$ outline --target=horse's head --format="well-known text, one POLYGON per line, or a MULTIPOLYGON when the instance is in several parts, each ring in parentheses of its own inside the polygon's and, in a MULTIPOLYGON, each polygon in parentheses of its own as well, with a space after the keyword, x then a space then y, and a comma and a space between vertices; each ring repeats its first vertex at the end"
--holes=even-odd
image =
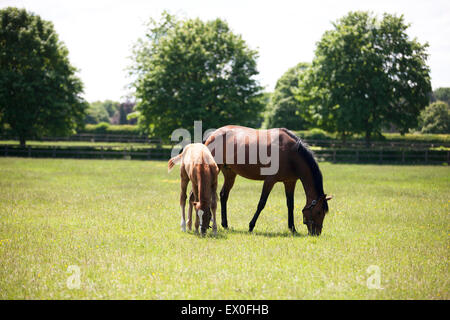
POLYGON ((209 204, 203 201, 199 201, 201 202, 194 202, 194 204, 200 223, 200 230, 202 235, 205 235, 210 223, 211 219, 211 212, 209 204))
POLYGON ((322 232, 323 222, 325 215, 328 211, 328 206, 327 201, 332 199, 332 196, 328 196, 324 194, 317 199, 318 200, 314 200, 302 210, 303 214, 303 223, 307 225, 309 235, 315 235, 319 236, 322 232))

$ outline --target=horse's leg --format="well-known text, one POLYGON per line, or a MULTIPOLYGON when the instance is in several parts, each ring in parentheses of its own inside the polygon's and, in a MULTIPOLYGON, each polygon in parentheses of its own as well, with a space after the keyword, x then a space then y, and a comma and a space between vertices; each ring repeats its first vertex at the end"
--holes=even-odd
POLYGON ((216 192, 217 188, 217 182, 214 187, 214 185, 213 184, 212 191, 212 199, 211 203, 212 219, 212 230, 214 235, 217 234, 216 214, 217 204, 217 196, 216 192))
MULTIPOLYGON (((194 208, 193 209, 195 212, 195 233, 199 233, 199 230, 200 222, 197 210, 193 205, 194 208)), ((199 201, 198 194, 198 186, 192 182, 192 188, 194 199, 195 202, 199 201)))
POLYGON ((187 221, 187 224, 188 230, 192 230, 192 217, 193 203, 195 200, 194 195, 192 190, 189 197, 188 218, 187 221))
POLYGON ((284 182, 286 199, 287 203, 288 211, 288 227, 292 233, 296 233, 294 219, 294 191, 295 193, 296 180, 292 180, 284 182))
POLYGON ((260 198, 257 209, 250 223, 249 224, 249 232, 252 232, 255 226, 255 225, 260 213, 264 208, 268 197, 273 187, 276 182, 276 180, 271 177, 267 177, 264 181, 263 189, 260 198))
POLYGON ((186 198, 187 200, 186 192, 189 181, 189 179, 185 171, 183 166, 182 165, 181 172, 181 190, 180 197, 181 217, 181 228, 184 233, 186 231, 185 210, 186 198))
POLYGON ((227 229, 228 228, 227 217, 227 202, 229 194, 230 191, 233 186, 235 181, 236 175, 231 169, 223 167, 222 170, 224 177, 224 183, 220 193, 221 211, 221 218, 222 222, 221 223, 223 228, 227 229))

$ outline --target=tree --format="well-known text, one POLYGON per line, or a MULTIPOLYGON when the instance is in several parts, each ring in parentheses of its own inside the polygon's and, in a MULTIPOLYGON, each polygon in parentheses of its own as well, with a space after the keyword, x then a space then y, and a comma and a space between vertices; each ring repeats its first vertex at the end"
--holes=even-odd
POLYGON ((368 145, 373 134, 380 134, 383 126, 395 125, 402 134, 417 126, 417 119, 420 112, 428 103, 429 92, 431 91, 429 71, 426 61, 428 56, 426 52, 427 44, 422 45, 415 39, 411 40, 406 33, 408 26, 404 22, 403 16, 399 17, 385 13, 381 20, 367 12, 351 12, 333 25, 335 29, 325 32, 317 46, 310 74, 306 75, 308 86, 315 112, 320 116, 319 125, 329 131, 337 131, 343 136, 354 133, 364 134, 368 145))
POLYGON ((126 100, 126 101, 120 104, 118 109, 114 115, 112 119, 112 123, 115 124, 121 124, 119 125, 128 124, 136 124, 137 120, 137 119, 133 117, 129 118, 129 114, 133 113, 134 107, 135 107, 135 103, 129 100, 126 100))
POLYGON ((307 63, 299 63, 294 67, 287 70, 277 82, 275 89, 272 95, 268 106, 268 110, 266 116, 266 125, 268 128, 279 127, 284 127, 295 130, 300 130, 309 128, 311 125, 307 119, 308 106, 303 104, 300 100, 296 98, 298 87, 303 78, 304 73, 310 65, 307 63))
POLYGON ((432 98, 432 102, 438 101, 442 101, 448 103, 446 104, 450 104, 450 88, 446 87, 441 87, 433 91, 432 98))
POLYGON ((256 65, 257 51, 250 50, 241 37, 232 33, 226 22, 219 19, 205 22, 198 19, 178 21, 174 16, 164 13, 160 22, 151 21, 146 38, 138 41, 134 51, 134 62, 130 73, 136 78, 131 86, 135 87, 137 104, 136 109, 140 114, 139 123, 151 134, 167 138, 175 128, 192 128, 195 120, 203 120, 203 128, 215 128, 228 124, 254 125, 261 122, 259 115, 263 108, 260 92, 261 88, 253 77, 257 74, 256 65))
POLYGON ((431 104, 422 111, 420 117, 420 124, 422 133, 437 133, 450 134, 450 107, 446 102, 438 101, 431 104))
POLYGON ((87 106, 86 102, 81 98, 82 86, 81 80, 75 76, 76 69, 70 65, 68 58, 68 50, 59 40, 52 23, 41 19, 39 16, 22 9, 9 7, 0 11, 0 112, 3 123, 8 124, 13 134, 19 137, 21 146, 25 146, 26 140, 32 137, 44 135, 63 135, 72 133, 78 127, 82 126, 87 106))
POLYGON ((97 124, 101 122, 113 123, 113 119, 116 113, 119 109, 119 102, 108 100, 103 101, 97 101, 90 103, 86 113, 85 123, 90 124, 97 124))

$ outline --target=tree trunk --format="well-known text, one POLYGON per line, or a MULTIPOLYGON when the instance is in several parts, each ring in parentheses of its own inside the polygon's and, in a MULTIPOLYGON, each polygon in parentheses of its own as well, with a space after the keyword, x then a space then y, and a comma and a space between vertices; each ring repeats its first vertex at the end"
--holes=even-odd
POLYGON ((347 139, 347 136, 345 132, 343 132, 341 136, 343 144, 345 144, 347 139))
POLYGON ((26 140, 25 136, 20 136, 19 139, 20 143, 20 147, 23 148, 27 147, 26 146, 26 140))
POLYGON ((367 130, 365 134, 365 140, 367 149, 368 148, 370 148, 371 142, 371 131, 369 130, 367 130))

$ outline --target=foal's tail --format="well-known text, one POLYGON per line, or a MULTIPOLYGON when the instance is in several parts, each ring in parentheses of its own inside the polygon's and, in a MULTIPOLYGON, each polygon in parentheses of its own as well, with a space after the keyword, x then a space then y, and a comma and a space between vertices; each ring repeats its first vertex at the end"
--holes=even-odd
POLYGON ((175 165, 176 164, 180 163, 181 162, 182 154, 182 153, 172 158, 168 161, 168 172, 170 172, 173 168, 175 165))

